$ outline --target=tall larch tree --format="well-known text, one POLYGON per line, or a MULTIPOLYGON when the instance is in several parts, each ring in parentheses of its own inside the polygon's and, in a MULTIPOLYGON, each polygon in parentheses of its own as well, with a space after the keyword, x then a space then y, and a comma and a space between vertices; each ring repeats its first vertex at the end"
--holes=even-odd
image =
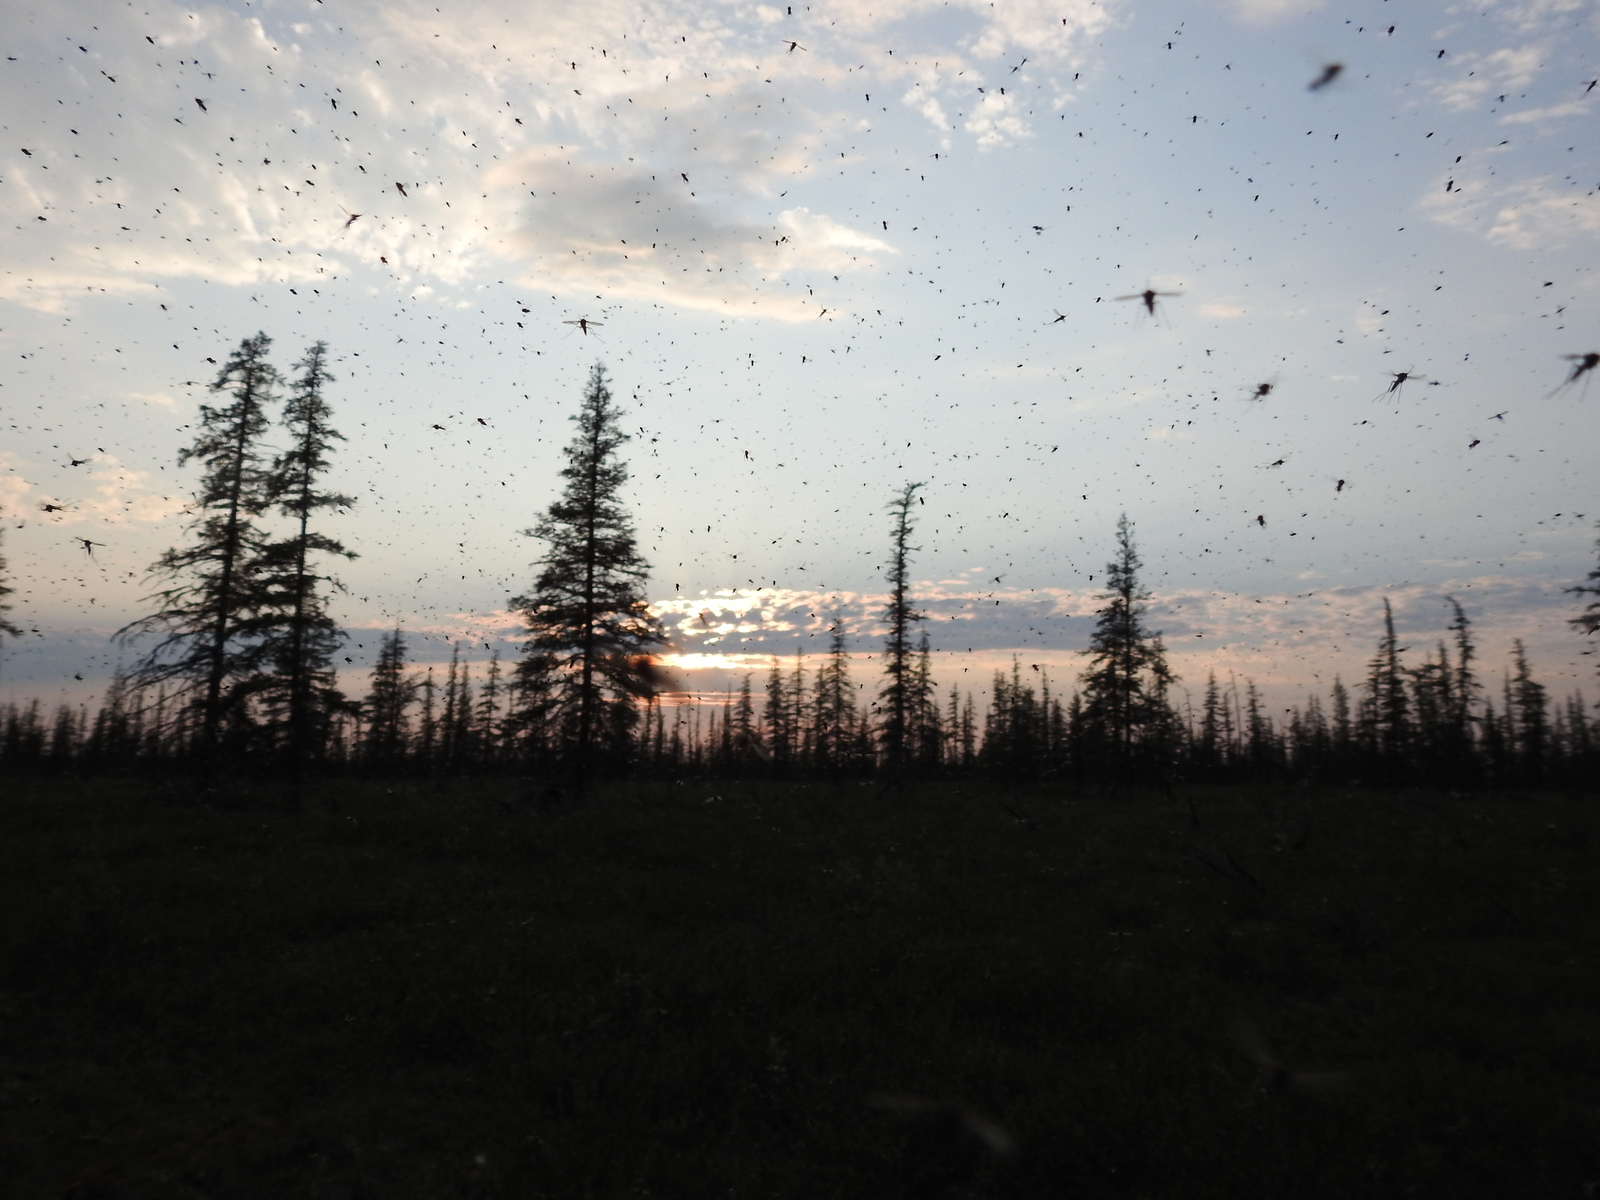
POLYGON ((580 784, 592 770, 599 737, 613 738, 636 717, 635 699, 648 692, 648 672, 640 671, 640 662, 666 641, 659 620, 649 611, 642 591, 649 567, 638 551, 632 522, 620 496, 629 474, 617 453, 626 440, 602 365, 595 364, 574 421, 579 431, 565 451, 564 492, 527 534, 549 544, 532 594, 512 598, 511 606, 521 612, 530 632, 524 660, 550 676, 556 717, 560 724, 562 758, 580 784))
POLYGON ((263 607, 258 617, 266 676, 263 700, 275 720, 297 778, 307 759, 319 757, 326 747, 332 716, 347 704, 335 685, 333 660, 342 636, 327 607, 328 591, 342 586, 321 566, 326 557, 352 559, 356 556, 340 542, 312 526, 322 512, 353 507, 353 498, 325 490, 322 484, 334 444, 345 439, 330 425, 331 411, 323 393, 333 377, 326 369, 326 342, 314 343, 300 363, 281 420, 291 446, 274 460, 268 482, 268 495, 281 514, 292 522, 289 537, 263 547, 257 572, 263 592, 263 607))
POLYGON ((190 546, 168 550, 152 567, 152 576, 172 582, 151 597, 158 610, 119 631, 119 637, 158 632, 162 638, 144 657, 133 677, 143 687, 178 680, 198 711, 198 754, 207 770, 214 759, 223 723, 238 696, 233 687, 248 683, 260 663, 259 640, 241 637, 262 599, 254 569, 265 543, 255 521, 269 504, 269 475, 259 441, 268 429, 267 406, 274 401, 280 377, 266 357, 272 340, 260 333, 244 339, 210 386, 211 393, 232 397, 225 405, 201 405, 195 442, 178 456, 180 466, 197 459, 205 467, 194 505, 190 546))
POLYGON ((915 720, 929 700, 927 681, 919 678, 911 634, 912 626, 925 618, 916 608, 910 595, 910 556, 917 548, 909 544, 914 524, 910 513, 922 483, 907 484, 889 505, 892 522, 890 558, 886 566, 890 592, 883 616, 888 628, 884 649, 886 681, 879 694, 880 719, 879 740, 885 767, 894 775, 902 772, 915 752, 915 720))

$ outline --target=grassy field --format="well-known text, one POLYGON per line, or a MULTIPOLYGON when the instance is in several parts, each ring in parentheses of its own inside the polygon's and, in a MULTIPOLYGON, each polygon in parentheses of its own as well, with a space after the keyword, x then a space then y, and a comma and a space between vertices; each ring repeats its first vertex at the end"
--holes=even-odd
POLYGON ((0 1191, 15 1197, 939 1197, 1585 1197, 1600 1178, 1600 892, 1594 871, 1600 820, 1594 800, 1555 796, 1476 798, 1327 791, 1194 791, 1197 830, 1181 796, 1074 797, 949 783, 886 794, 862 785, 630 784, 553 814, 525 810, 508 784, 332 783, 296 818, 241 790, 228 810, 202 809, 144 784, 0 781, 0 1191), (996 1153, 963 1110, 906 1098, 965 1104, 1014 1138, 1015 1153, 996 1153))

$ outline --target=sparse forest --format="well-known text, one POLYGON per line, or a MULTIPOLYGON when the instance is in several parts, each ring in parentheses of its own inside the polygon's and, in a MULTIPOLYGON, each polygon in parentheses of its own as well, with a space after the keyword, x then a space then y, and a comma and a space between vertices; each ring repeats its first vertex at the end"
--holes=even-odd
MULTIPOLYGON (((938 688, 914 579, 920 484, 905 483, 886 504, 882 640, 861 660, 836 615, 824 654, 778 657, 714 700, 676 690, 629 509, 622 413, 598 364, 579 399, 555 498, 524 532, 539 549, 527 591, 509 601, 527 629, 519 657, 474 663, 462 642, 442 672, 413 665, 404 628, 386 631, 362 695, 339 690, 338 516, 359 503, 325 484, 340 443, 322 342, 284 380, 257 334, 223 364, 182 462, 202 467, 184 541, 154 563, 150 613, 119 635, 139 656, 95 709, 15 704, 0 714, 0 899, 10 911, 0 1001, 21 1038, 0 1056, 0 1167, 27 1196, 446 1196, 763 1194, 798 1197, 1129 1196, 1566 1195, 1595 1175, 1588 962, 1599 732, 1582 696, 1549 697, 1519 641, 1499 671, 1486 669, 1462 604, 1430 650, 1402 646, 1388 602, 1364 673, 1277 715, 1250 679, 1206 677, 1197 706, 1179 700, 1131 520, 1119 520, 1081 671, 1063 681, 1017 658, 986 693, 938 688)), ((1570 618, 1577 633, 1594 632, 1600 600, 1570 618)), ((1572 593, 1600 595, 1600 568, 1572 593)))
MULTIPOLYGON (((477 681, 459 644, 442 678, 407 668, 406 632, 389 632, 363 697, 342 694, 332 666, 343 635, 329 612, 337 560, 355 555, 321 525, 358 501, 322 488, 337 443, 323 343, 310 347, 288 386, 268 360, 269 337, 245 338, 210 387, 225 403, 202 406, 199 433, 178 459, 204 465, 186 541, 152 565, 154 610, 118 636, 157 638, 96 709, 11 704, 0 713, 0 762, 7 771, 194 773, 210 788, 218 771, 277 774, 298 789, 307 775, 515 776, 546 799, 591 778, 929 779, 969 777, 1090 789, 1289 781, 1484 790, 1588 787, 1600 765, 1600 729, 1582 694, 1551 697, 1518 642, 1500 671, 1484 675, 1468 613, 1450 596, 1453 618, 1432 650, 1402 648, 1388 607, 1365 673, 1281 713, 1268 712, 1253 680, 1206 678, 1198 707, 1178 702, 1160 631, 1152 630, 1132 522, 1118 522, 1095 625, 1079 676, 1054 682, 1037 664, 995 673, 982 712, 970 690, 938 694, 911 576, 919 484, 906 484, 890 502, 880 677, 866 678, 837 622, 826 655, 772 661, 759 696, 749 675, 734 695, 713 700, 680 691, 655 658, 667 637, 645 601, 646 563, 623 499, 626 436, 602 366, 595 366, 576 414, 559 497, 526 533, 545 548, 531 592, 509 600, 529 630, 520 657, 504 666, 496 654, 477 681), (287 447, 271 456, 264 444, 275 405, 287 447)), ((1570 622, 1585 635, 1600 627, 1596 600, 1570 622)), ((1570 592, 1600 594, 1600 568, 1570 592)))

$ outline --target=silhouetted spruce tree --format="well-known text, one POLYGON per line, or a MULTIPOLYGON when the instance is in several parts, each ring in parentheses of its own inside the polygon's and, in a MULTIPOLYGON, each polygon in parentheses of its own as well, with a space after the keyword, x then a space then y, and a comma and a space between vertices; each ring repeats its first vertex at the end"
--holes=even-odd
POLYGON ((1203 703, 1199 734, 1192 744, 1192 760, 1202 777, 1213 778, 1221 773, 1225 743, 1223 703, 1214 671, 1209 672, 1203 703))
POLYGON ((325 587, 340 588, 338 580, 319 571, 318 556, 357 557, 338 541, 311 527, 320 512, 354 506, 353 498, 321 489, 333 443, 344 439, 332 426, 323 390, 333 378, 325 369, 326 343, 315 342, 301 362, 281 419, 291 447, 275 459, 267 485, 269 499, 292 524, 290 536, 262 547, 254 572, 261 590, 260 609, 245 628, 260 637, 264 674, 260 696, 298 781, 307 760, 320 758, 326 749, 332 716, 349 704, 337 688, 333 660, 342 635, 328 611, 325 587))
POLYGON ((763 714, 766 742, 774 770, 783 771, 790 766, 795 734, 789 684, 778 657, 773 655, 766 682, 763 714))
POLYGON ((1137 575, 1141 564, 1134 543, 1131 524, 1124 513, 1117 525, 1117 555, 1106 565, 1107 587, 1087 652, 1091 665, 1080 675, 1084 686, 1082 718, 1089 750, 1110 770, 1114 780, 1134 767, 1164 768, 1165 762, 1141 762, 1141 748, 1161 755, 1171 718, 1166 692, 1176 677, 1169 671, 1159 634, 1152 634, 1143 625, 1149 594, 1143 590, 1137 575))
POLYGON ((1515 639, 1513 645, 1513 672, 1507 688, 1507 720, 1512 726, 1517 762, 1524 782, 1533 786, 1543 781, 1547 769, 1551 743, 1548 704, 1546 689, 1534 680, 1522 639, 1515 639))
POLYGON ((920 770, 931 772, 943 767, 944 732, 932 675, 930 636, 925 628, 920 635, 912 678, 912 692, 918 699, 916 710, 912 715, 912 739, 909 748, 912 759, 920 770))
POLYGON ((883 616, 888 628, 884 649, 886 682, 879 694, 880 720, 879 737, 884 765, 891 775, 901 775, 915 751, 915 721, 929 702, 929 682, 918 677, 910 636, 912 625, 925 617, 915 607, 910 596, 909 559, 916 548, 909 544, 913 523, 909 514, 921 483, 907 484, 888 507, 892 515, 891 552, 887 573, 891 592, 883 616))
POLYGON ((1378 759, 1379 770, 1390 775, 1404 773, 1407 765, 1406 753, 1412 743, 1413 729, 1410 702, 1406 687, 1406 673, 1400 660, 1405 649, 1398 645, 1391 605, 1387 597, 1384 601, 1384 633, 1376 654, 1370 664, 1363 702, 1365 731, 1368 751, 1378 759))
POLYGON ((1591 635, 1600 631, 1600 564, 1585 577, 1585 582, 1566 589, 1569 593, 1582 596, 1587 595, 1596 597, 1576 616, 1570 619, 1570 623, 1581 632, 1591 635))
MULTIPOLYGON (((14 594, 14 589, 8 582, 8 565, 4 555, 0 553, 0 638, 6 635, 21 637, 21 629, 8 620, 8 615, 12 610, 13 604, 6 598, 14 594)), ((0 541, 3 541, 3 532, 0 532, 0 541)))
POLYGON ((409 740, 408 709, 415 695, 416 685, 405 675, 406 652, 403 634, 398 628, 383 636, 363 708, 367 723, 363 754, 369 763, 379 767, 395 767, 405 758, 409 740))
POLYGON ((658 619, 649 612, 642 591, 649 567, 637 550, 633 528, 619 495, 629 473, 616 454, 627 438, 618 425, 619 411, 612 401, 603 366, 595 364, 575 420, 579 432, 566 449, 565 490, 528 534, 550 544, 532 594, 512 599, 531 630, 523 666, 549 676, 566 764, 581 783, 594 766, 593 751, 601 735, 612 740, 636 718, 634 699, 647 693, 635 661, 666 641, 658 619))
POLYGON ((828 773, 843 770, 852 760, 855 739, 856 711, 849 670, 849 656, 846 646, 843 613, 835 613, 831 629, 828 655, 815 675, 814 686, 812 743, 814 760, 817 767, 828 773))
POLYGON ((501 671, 499 652, 497 648, 492 650, 483 688, 480 693, 475 715, 476 721, 475 739, 483 763, 491 765, 498 763, 501 757, 502 726, 501 715, 502 698, 501 671))
POLYGON ((271 339, 262 332, 243 340, 209 388, 215 394, 229 393, 232 402, 221 406, 201 405, 197 438, 178 457, 180 466, 198 458, 205 467, 195 503, 191 546, 169 550, 152 566, 152 575, 174 582, 153 595, 157 611, 123 628, 118 637, 158 632, 163 635, 132 675, 140 688, 177 680, 199 712, 197 751, 206 772, 211 768, 225 719, 242 717, 238 704, 261 661, 259 641, 241 636, 262 603, 260 583, 253 573, 265 543, 254 521, 269 505, 268 472, 264 469, 259 441, 269 426, 266 410, 281 379, 266 357, 271 339))

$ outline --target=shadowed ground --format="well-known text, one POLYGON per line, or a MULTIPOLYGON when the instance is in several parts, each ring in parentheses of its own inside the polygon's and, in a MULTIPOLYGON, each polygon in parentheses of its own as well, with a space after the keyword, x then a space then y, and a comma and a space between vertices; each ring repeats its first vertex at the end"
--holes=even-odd
POLYGON ((1070 797, 942 783, 888 795, 860 785, 620 785, 579 808, 541 814, 521 808, 509 783, 324 784, 301 819, 280 814, 275 796, 236 788, 228 811, 197 809, 146 784, 8 780, 0 815, 0 1173, 17 1197, 1063 1197, 1580 1196, 1600 1175, 1600 984, 1595 804, 1565 797, 1464 798, 1416 794, 1194 791, 1198 831, 1181 799, 1070 797))

